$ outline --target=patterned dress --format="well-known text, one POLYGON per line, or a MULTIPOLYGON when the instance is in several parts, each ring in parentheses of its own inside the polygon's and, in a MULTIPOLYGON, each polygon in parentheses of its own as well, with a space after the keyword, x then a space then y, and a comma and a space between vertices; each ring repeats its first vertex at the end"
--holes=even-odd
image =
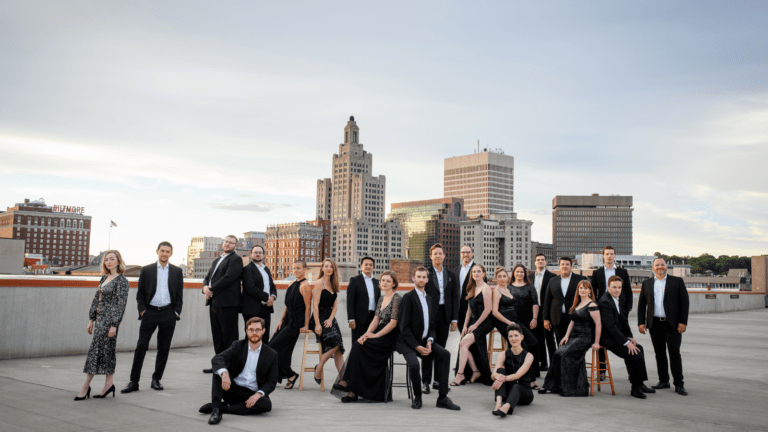
POLYGON ((116 365, 116 344, 117 334, 112 339, 108 335, 111 327, 119 328, 126 306, 129 290, 129 282, 123 275, 119 275, 109 282, 104 283, 108 276, 104 275, 101 280, 99 287, 94 297, 89 313, 89 319, 94 321, 93 337, 84 368, 84 373, 94 375, 109 375, 114 374, 116 365))
MULTIPOLYGON (((322 330, 320 335, 316 337, 318 343, 322 343, 322 351, 325 353, 336 347, 339 347, 338 352, 342 354, 345 352, 342 337, 339 326, 336 319, 334 318, 330 327, 325 327, 324 323, 330 316, 337 298, 337 293, 330 293, 327 289, 323 289, 321 293, 318 307, 319 311, 319 319, 322 330)), ((312 317, 309 322, 312 324, 316 321, 312 317)), ((314 330, 314 326, 310 329, 314 330)))
MULTIPOLYGON (((376 402, 384 402, 391 399, 391 394, 388 365, 391 355, 395 349, 395 345, 400 330, 396 327, 380 338, 368 339, 362 345, 354 341, 346 362, 337 379, 336 384, 340 383, 342 375, 347 383, 347 389, 367 401, 376 402)), ((398 319, 400 304, 402 297, 395 293, 387 306, 382 308, 384 296, 380 297, 375 313, 379 320, 378 326, 373 333, 378 333, 389 324, 392 319, 398 319)), ((331 393, 340 398, 347 393, 337 390, 332 390, 331 393)))

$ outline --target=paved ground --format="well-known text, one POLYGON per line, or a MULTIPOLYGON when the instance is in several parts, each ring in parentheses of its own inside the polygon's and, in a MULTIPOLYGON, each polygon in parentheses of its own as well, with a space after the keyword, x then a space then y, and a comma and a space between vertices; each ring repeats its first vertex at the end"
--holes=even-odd
MULTIPOLYGON (((450 397, 463 408, 460 413, 434 408, 435 394, 425 396, 423 410, 412 411, 404 389, 395 389, 395 401, 387 404, 342 404, 329 393, 321 393, 308 373, 305 391, 286 391, 280 385, 272 395, 273 412, 253 417, 225 416, 217 430, 289 430, 304 429, 341 431, 438 429, 443 430, 470 430, 523 427, 527 430, 573 430, 593 432, 610 428, 616 430, 672 430, 721 431, 768 430, 768 368, 764 367, 768 344, 768 309, 724 314, 692 315, 682 347, 686 386, 690 394, 686 398, 666 389, 642 401, 630 397, 624 364, 612 356, 617 395, 604 392, 589 398, 566 398, 555 395, 537 395, 531 406, 518 408, 513 416, 502 419, 492 416, 493 398, 490 388, 480 385, 466 385, 450 392, 450 397)), ((59 357, 0 361, 0 431, 183 431, 212 430, 206 423, 208 416, 196 412, 200 405, 209 401, 211 376, 200 373, 202 368, 209 366, 213 348, 207 346, 172 350, 163 383, 167 389, 160 392, 150 389, 149 384, 154 357, 153 350, 147 356, 140 392, 102 400, 72 401, 84 379, 82 371, 85 356, 59 357)), ((118 390, 126 384, 133 353, 120 353, 115 383, 118 390)), ((650 340, 647 335, 638 339, 648 350, 646 358, 652 383, 657 379, 650 340)), ((336 378, 330 362, 325 370, 329 382, 336 378)), ((98 376, 91 387, 98 392, 104 383, 98 376)), ((294 355, 294 369, 298 369, 301 355, 294 355)), ((455 335, 448 343, 455 353, 455 335)), ((400 366, 398 380, 404 377, 400 366)))

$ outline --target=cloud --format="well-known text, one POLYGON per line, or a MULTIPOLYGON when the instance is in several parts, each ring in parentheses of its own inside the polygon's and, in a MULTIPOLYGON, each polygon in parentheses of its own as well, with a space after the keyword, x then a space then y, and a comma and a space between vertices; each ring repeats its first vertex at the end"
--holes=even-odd
POLYGON ((254 212, 268 212, 283 208, 292 207, 293 204, 264 202, 255 202, 239 204, 237 203, 209 203, 209 206, 218 210, 254 212))

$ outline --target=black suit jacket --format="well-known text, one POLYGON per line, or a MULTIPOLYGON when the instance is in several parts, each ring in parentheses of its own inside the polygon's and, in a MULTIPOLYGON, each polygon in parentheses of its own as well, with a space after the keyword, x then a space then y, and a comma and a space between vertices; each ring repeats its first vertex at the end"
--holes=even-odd
POLYGON ((561 285, 562 276, 558 276, 551 278, 548 284, 545 298, 544 309, 544 321, 549 320, 554 326, 560 323, 562 312, 562 306, 565 306, 566 314, 568 314, 568 310, 572 307, 574 299, 577 294, 577 288, 579 281, 586 279, 582 276, 571 272, 570 281, 565 296, 563 296, 561 285))
MULTIPOLYGON (((623 346, 633 335, 629 325, 627 316, 625 310, 619 313, 614 302, 613 298, 610 294, 606 294, 597 302, 600 310, 602 330, 601 333, 600 344, 609 349, 623 346)), ((621 296, 618 303, 621 307, 621 296)))
MULTIPOLYGON (((240 374, 246 365, 249 345, 247 339, 242 339, 234 342, 229 348, 213 357, 211 361, 214 373, 218 370, 223 368, 227 369, 231 382, 240 374)), ((259 390, 264 392, 264 396, 268 396, 275 388, 278 378, 278 356, 276 351, 262 342, 256 370, 256 379, 259 390)))
MULTIPOLYGON (((365 282, 364 274, 360 274, 351 278, 348 285, 346 302, 347 314, 348 320, 355 320, 356 324, 362 324, 367 321, 369 308, 369 296, 365 282)), ((374 304, 378 304, 379 299, 381 295, 379 288, 379 279, 372 278, 374 297, 374 304)))
POLYGON ((209 286, 213 294, 212 298, 206 301, 206 306, 210 305, 214 307, 233 307, 240 306, 241 296, 241 279, 243 268, 242 258, 233 251, 224 258, 213 276, 213 272, 217 264, 223 258, 220 257, 213 261, 210 269, 203 282, 203 286, 209 286))
MULTIPOLYGON (((689 298, 686 286, 682 278, 670 275, 667 275, 667 279, 663 302, 664 309, 667 320, 671 326, 676 328, 680 324, 687 325, 687 321, 689 312, 689 298)), ((653 323, 655 305, 654 284, 655 276, 644 281, 642 286, 638 304, 638 325, 646 325, 649 329, 653 323)))
MULTIPOLYGON (((157 262, 143 267, 140 273, 136 298, 140 321, 142 317, 141 314, 145 311, 156 293, 157 285, 157 262)), ((180 268, 169 263, 168 286, 171 306, 177 315, 177 320, 179 319, 182 310, 183 298, 183 275, 180 268)))
POLYGON ((241 302, 242 306, 241 311, 243 315, 258 315, 262 307, 267 309, 271 314, 274 310, 272 306, 262 305, 262 302, 267 302, 270 296, 277 298, 277 291, 269 268, 265 266, 265 271, 268 275, 270 291, 269 294, 264 291, 264 283, 263 276, 254 262, 251 262, 243 268, 242 277, 242 289, 241 302))
MULTIPOLYGON (((422 305, 415 288, 403 295, 400 307, 398 325, 400 332, 398 336, 396 347, 398 352, 402 354, 413 351, 419 346, 425 346, 422 336, 424 332, 424 321, 422 305)), ((429 321, 429 326, 426 339, 432 338, 434 340, 435 336, 434 323, 435 325, 436 308, 432 308, 432 300, 427 293, 426 300, 428 309, 429 321)))
MULTIPOLYGON (((539 321, 543 321, 545 300, 549 282, 553 278, 558 276, 554 273, 545 269, 539 294, 539 315, 538 317, 539 321)), ((535 270, 531 276, 531 280, 535 282, 535 270)), ((540 322, 539 325, 543 325, 540 322)))
POLYGON ((473 268, 476 264, 473 262, 469 269, 466 279, 463 281, 459 281, 462 266, 461 265, 455 269, 455 275, 457 280, 457 284, 460 284, 461 287, 460 292, 460 304, 462 309, 468 304, 468 300, 466 300, 467 294, 467 288, 468 284, 471 279, 471 273, 473 268))
MULTIPOLYGON (((444 302, 446 317, 451 321, 457 321, 459 313, 459 302, 458 277, 445 266, 443 266, 444 302)), ((430 266, 429 271, 429 278, 428 282, 425 286, 425 290, 428 296, 430 296, 433 303, 431 305, 436 311, 439 306, 440 295, 437 275, 434 266, 430 266)))
MULTIPOLYGON (((628 273, 627 269, 616 267, 615 275, 622 279, 622 291, 619 300, 622 310, 628 314, 633 309, 633 295, 628 273)), ((597 299, 601 299, 607 289, 607 282, 605 275, 604 267, 602 267, 593 271, 590 281, 597 297, 597 299)))

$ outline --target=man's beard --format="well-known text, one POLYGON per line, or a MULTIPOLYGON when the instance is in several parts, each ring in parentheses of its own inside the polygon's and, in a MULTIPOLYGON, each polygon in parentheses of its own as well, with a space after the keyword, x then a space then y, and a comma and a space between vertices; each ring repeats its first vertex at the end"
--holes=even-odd
POLYGON ((253 336, 249 336, 248 338, 250 343, 256 344, 260 342, 262 338, 261 336, 255 335, 253 336))

